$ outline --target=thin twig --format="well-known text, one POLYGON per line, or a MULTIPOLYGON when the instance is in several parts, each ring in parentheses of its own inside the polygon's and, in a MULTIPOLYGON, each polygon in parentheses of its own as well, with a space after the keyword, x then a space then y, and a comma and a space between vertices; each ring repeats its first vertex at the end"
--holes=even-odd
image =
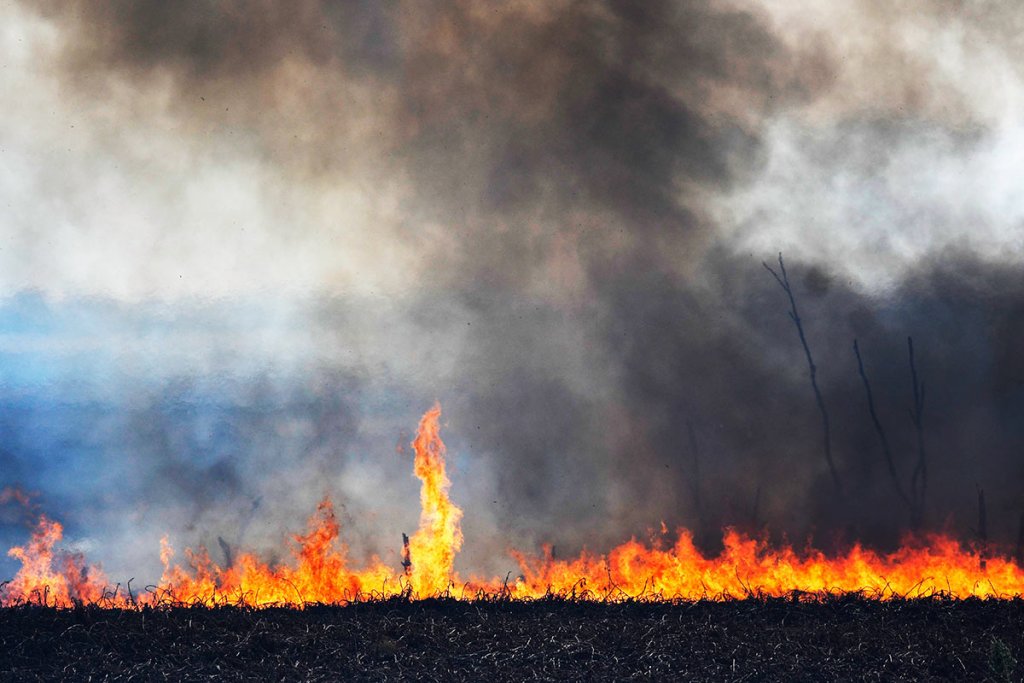
POLYGON ((857 340, 855 339, 853 345, 854 352, 857 360, 858 370, 865 389, 870 416, 879 439, 890 475, 895 488, 900 498, 910 505, 911 501, 901 485, 895 466, 890 446, 885 432, 876 412, 870 383, 864 367, 857 340))
POLYGON ((810 380, 818 409, 820 413, 823 427, 823 435, 824 455, 832 478, 837 491, 841 492, 842 488, 838 474, 832 458, 829 416, 817 382, 817 370, 805 334, 795 299, 784 264, 781 251, 778 257, 779 273, 763 261, 763 266, 776 280, 787 296, 790 306, 789 316, 796 327, 808 364, 810 380))

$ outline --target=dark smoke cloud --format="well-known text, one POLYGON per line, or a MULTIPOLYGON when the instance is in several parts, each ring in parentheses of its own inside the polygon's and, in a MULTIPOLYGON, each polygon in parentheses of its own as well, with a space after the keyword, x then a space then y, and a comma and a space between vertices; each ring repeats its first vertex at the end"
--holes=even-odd
POLYGON ((75 38, 68 43, 67 60, 77 59, 82 72, 98 67, 129 70, 145 78, 150 70, 171 70, 186 88, 214 80, 258 78, 291 56, 300 56, 319 66, 340 62, 345 67, 385 69, 396 64, 400 47, 395 42, 396 2, 353 2, 337 3, 310 1, 285 4, 273 2, 208 2, 204 0, 191 0, 173 5, 154 1, 133 2, 117 1, 101 5, 85 2, 42 2, 37 7, 46 15, 73 27, 75 38))
MULTIPOLYGON (((800 348, 777 286, 759 262, 775 255, 746 252, 719 221, 719 201, 758 183, 777 143, 775 121, 792 114, 803 125, 797 179, 871 176, 890 166, 893 150, 940 145, 944 154, 968 156, 987 143, 988 123, 936 116, 932 99, 883 100, 868 113, 850 102, 872 89, 836 91, 854 77, 824 37, 794 41, 765 11, 706 2, 146 3, 45 2, 39 10, 59 27, 64 43, 53 66, 73 103, 115 97, 108 123, 149 115, 184 141, 237 140, 230 153, 255 157, 312 194, 353 179, 369 195, 385 180, 399 186, 392 222, 373 227, 380 252, 411 244, 410 279, 385 298, 339 293, 334 284, 253 307, 233 299, 176 302, 155 322, 140 302, 97 317, 94 328, 144 334, 155 328, 170 346, 196 332, 212 335, 211 350, 183 358, 166 349, 115 382, 115 394, 154 372, 142 404, 92 432, 106 467, 131 469, 140 484, 122 495, 68 504, 86 510, 151 502, 147 526, 166 522, 205 541, 252 542, 264 549, 327 489, 339 485, 353 502, 344 516, 362 550, 382 553, 416 522, 415 485, 408 475, 408 453, 382 456, 436 397, 446 408, 456 501, 466 507, 467 564, 490 569, 506 544, 552 541, 564 552, 612 543, 664 522, 694 528, 709 548, 724 524, 832 545, 859 538, 884 547, 896 542, 911 520, 888 479, 852 355, 852 340, 858 338, 905 485, 914 447, 904 340, 913 334, 929 396, 924 419, 931 471, 925 526, 969 535, 977 483, 990 501, 993 537, 1015 538, 1020 502, 1024 356, 1019 350, 1024 277, 968 249, 940 252, 926 248, 883 290, 849 278, 849 264, 801 253, 788 261, 834 425, 834 450, 846 494, 836 497, 821 453, 820 430, 800 348), (160 368, 161 356, 175 357, 173 371, 160 368), (123 112, 125 88, 139 94, 123 112)), ((314 237, 318 227, 286 223, 277 229, 300 240, 314 237)), ((13 454, 29 428, 5 424, 13 454)), ((821 226, 821 235, 857 235, 856 226, 821 226)))
POLYGON ((262 152, 286 166, 327 174, 343 173, 354 157, 387 173, 411 175, 419 220, 437 220, 460 243, 457 255, 436 255, 455 286, 476 277, 523 281, 538 270, 559 268, 553 254, 563 244, 600 268, 619 260, 621 250, 644 249, 649 259, 686 260, 707 225, 696 197, 706 187, 722 189, 757 166, 757 120, 768 112, 811 97, 827 78, 831 67, 821 52, 795 53, 782 47, 753 14, 715 9, 710 2, 652 3, 360 3, 189 3, 171 6, 161 2, 57 3, 47 7, 48 14, 69 29, 71 38, 61 58, 67 84, 88 91, 104 87, 104 78, 125 79, 141 85, 168 78, 176 96, 167 106, 198 132, 213 126, 244 126, 257 132, 262 152), (380 96, 369 102, 348 102, 356 86, 377 88, 380 96), (355 139, 345 129, 364 129, 382 142, 355 139))
POLYGON ((761 489, 759 523, 795 535, 840 533, 892 545, 910 522, 886 472, 882 452, 868 417, 865 394, 857 374, 851 341, 859 340, 882 419, 895 452, 902 485, 907 488, 916 450, 906 336, 914 336, 919 371, 926 382, 925 435, 930 463, 928 513, 931 529, 950 523, 962 534, 977 518, 975 485, 982 487, 1002 513, 999 532, 1004 541, 1014 537, 1021 498, 1020 438, 1021 384, 1012 371, 1019 364, 1008 317, 1020 304, 1024 282, 1016 269, 994 267, 967 254, 949 254, 935 263, 927 264, 884 299, 867 296, 834 281, 824 287, 821 275, 803 266, 790 266, 833 424, 836 455, 847 495, 837 499, 820 448, 821 431, 796 333, 786 315, 784 296, 757 263, 731 258, 712 263, 711 280, 730 284, 697 294, 675 287, 618 287, 617 339, 627 339, 625 392, 644 437, 646 465, 633 471, 659 471, 671 480, 670 489, 687 493, 694 474, 686 425, 692 422, 701 445, 701 482, 714 522, 749 526, 748 512, 761 489))
POLYGON ((846 494, 837 498, 821 452, 821 429, 796 333, 787 317, 784 296, 758 262, 718 252, 704 262, 701 286, 685 285, 663 274, 632 274, 610 283, 600 298, 602 315, 571 323, 584 329, 581 337, 564 339, 566 320, 551 310, 491 302, 472 324, 483 328, 460 358, 459 370, 474 381, 455 388, 449 408, 475 456, 492 460, 499 492, 511 509, 497 522, 512 531, 526 527, 569 548, 614 542, 625 533, 642 534, 659 520, 698 529, 711 548, 721 525, 767 530, 799 542, 810 536, 827 548, 856 539, 891 548, 910 527, 910 512, 893 487, 869 414, 852 347, 859 340, 880 416, 892 444, 901 486, 908 489, 916 448, 906 337, 914 336, 918 368, 927 388, 924 429, 930 471, 925 528, 948 529, 969 539, 976 524, 976 486, 985 489, 990 508, 1001 516, 989 532, 1006 544, 1016 538, 1024 478, 1019 459, 1024 392, 1012 316, 1024 300, 1024 280, 1015 269, 994 266, 969 254, 952 253, 925 265, 885 298, 863 294, 830 277, 819 267, 789 264, 832 421, 834 450, 846 494), (581 362, 588 381, 558 363, 581 362))

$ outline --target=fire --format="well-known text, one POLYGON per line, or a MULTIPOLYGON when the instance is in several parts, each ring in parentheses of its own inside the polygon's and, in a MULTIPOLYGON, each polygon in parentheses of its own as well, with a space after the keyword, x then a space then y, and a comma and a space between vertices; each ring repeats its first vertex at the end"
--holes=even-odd
POLYGON ((166 539, 162 542, 161 556, 165 569, 159 586, 153 594, 156 602, 215 604, 241 603, 256 606, 279 604, 328 603, 347 601, 380 589, 395 574, 374 557, 368 567, 357 571, 348 567, 346 547, 338 542, 339 528, 330 500, 323 500, 309 520, 307 533, 293 536, 293 565, 269 566, 250 553, 241 554, 230 567, 222 568, 213 562, 205 551, 186 553, 190 571, 171 563, 173 551, 166 539))
POLYGON ((452 578, 455 555, 461 547, 463 539, 459 523, 463 513, 447 496, 451 484, 445 472, 445 447, 440 437, 439 421, 441 409, 438 403, 422 417, 413 446, 415 453, 414 472, 422 480, 420 528, 410 540, 408 560, 411 564, 412 587, 417 595, 439 594, 448 590, 452 578))
MULTIPOLYGON (((308 521, 306 532, 291 537, 291 563, 270 566, 252 553, 240 553, 228 567, 218 566, 203 549, 185 552, 186 568, 173 563, 174 551, 166 537, 160 541, 164 572, 158 585, 139 595, 109 584, 100 569, 86 565, 81 557, 58 549, 64 533, 61 524, 40 514, 29 543, 12 548, 8 554, 21 562, 21 570, 0 591, 0 605, 30 602, 67 607, 79 602, 115 607, 169 604, 241 604, 253 606, 339 603, 398 596, 418 598, 447 594, 457 598, 487 596, 527 599, 553 594, 588 599, 724 599, 749 595, 785 596, 796 593, 859 592, 883 599, 899 596, 1003 597, 1024 595, 1024 570, 1013 561, 965 547, 947 535, 908 540, 897 552, 881 554, 857 545, 843 555, 831 556, 812 550, 799 552, 788 546, 777 548, 729 529, 724 534, 724 551, 711 558, 695 547, 691 533, 682 529, 672 544, 666 543, 667 531, 662 524, 662 539, 644 543, 633 539, 602 555, 586 553, 572 560, 555 560, 549 548, 538 556, 512 551, 520 571, 516 580, 460 578, 453 565, 463 540, 460 524, 463 513, 450 499, 445 463, 446 448, 440 437, 440 405, 435 405, 422 417, 413 443, 415 475, 421 480, 421 513, 418 530, 407 540, 401 569, 389 566, 375 556, 359 567, 352 566, 331 501, 325 498, 308 521)), ((27 502, 15 495, 3 499, 27 502)))
POLYGON ((106 580, 97 569, 86 566, 79 555, 58 551, 56 547, 63 537, 63 526, 41 514, 29 543, 25 546, 13 546, 7 554, 23 563, 21 569, 5 589, 7 599, 14 595, 17 602, 26 601, 63 606, 71 604, 72 598, 86 602, 96 602, 105 596, 106 580))
POLYGON ((764 543, 729 529, 724 535, 724 550, 718 557, 706 557, 694 546, 691 534, 682 530, 673 546, 664 550, 632 540, 613 549, 607 556, 584 556, 570 561, 553 561, 548 553, 540 558, 519 557, 523 578, 515 585, 515 596, 543 596, 549 585, 561 593, 586 591, 595 598, 642 597, 693 600, 763 595, 776 597, 799 593, 817 594, 857 592, 876 597, 947 595, 954 597, 1005 597, 1024 594, 1024 570, 1010 560, 986 558, 984 570, 980 553, 963 549, 958 542, 943 536, 932 536, 918 546, 911 541, 893 554, 877 554, 858 545, 842 556, 828 557, 818 551, 797 552, 790 547, 771 549, 764 543))

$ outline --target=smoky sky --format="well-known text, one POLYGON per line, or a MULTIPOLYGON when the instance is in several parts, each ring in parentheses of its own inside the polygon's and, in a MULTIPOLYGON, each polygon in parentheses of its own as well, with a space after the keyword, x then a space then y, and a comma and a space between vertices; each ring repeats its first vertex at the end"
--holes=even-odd
POLYGON ((839 3, 830 11, 756 2, 47 2, 10 6, 5 79, 22 94, 0 122, 5 160, 0 366, 7 395, 0 448, 4 482, 32 489, 88 551, 117 571, 152 561, 128 537, 253 546, 273 558, 322 495, 335 497, 352 547, 397 562, 395 539, 415 525, 417 511, 408 442, 419 415, 437 398, 445 410, 455 500, 466 509, 466 569, 501 572, 508 547, 553 542, 558 553, 607 546, 665 523, 691 528, 710 550, 724 525, 831 548, 857 540, 889 548, 911 527, 870 419, 851 344, 858 340, 901 485, 907 487, 917 452, 906 338, 912 337, 927 395, 922 424, 930 471, 922 527, 972 539, 978 488, 986 490, 992 538, 1011 543, 1023 508, 1022 208, 1013 184, 1021 156, 1021 80, 1012 4, 918 2, 901 9, 871 2, 839 3), (785 296, 763 266, 784 253, 832 425, 832 447, 844 493, 837 496, 822 454, 821 425, 785 296))

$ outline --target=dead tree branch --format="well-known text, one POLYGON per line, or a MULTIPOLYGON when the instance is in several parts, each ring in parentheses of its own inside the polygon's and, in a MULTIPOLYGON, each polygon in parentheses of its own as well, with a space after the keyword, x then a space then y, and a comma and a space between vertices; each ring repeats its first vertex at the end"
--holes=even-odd
POLYGON ((855 338, 853 345, 854 352, 857 360, 858 370, 865 389, 869 413, 880 442, 892 482, 900 498, 910 506, 912 502, 901 485, 896 469, 888 438, 876 412, 870 383, 864 367, 863 361, 859 349, 858 342, 855 338))
POLYGON ((817 382, 817 370, 803 327, 791 285, 784 264, 783 257, 780 251, 778 258, 779 272, 777 272, 765 262, 761 262, 764 267, 775 279, 786 295, 790 305, 789 315, 795 326, 808 363, 810 381, 821 418, 823 429, 823 436, 824 454, 832 479, 837 491, 843 491, 833 459, 831 449, 831 440, 829 416, 817 382))

